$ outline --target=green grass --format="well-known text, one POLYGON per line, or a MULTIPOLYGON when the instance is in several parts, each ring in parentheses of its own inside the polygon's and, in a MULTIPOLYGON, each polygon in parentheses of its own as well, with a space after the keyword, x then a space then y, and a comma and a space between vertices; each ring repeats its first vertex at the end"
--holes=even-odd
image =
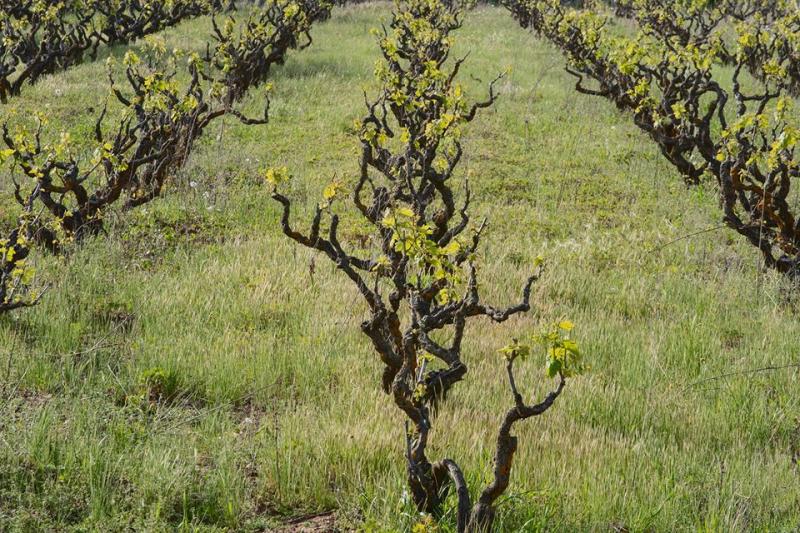
MULTIPOLYGON (((366 312, 354 289, 325 260, 293 245, 277 228, 278 211, 257 173, 266 165, 287 165, 295 175, 290 194, 309 212, 334 174, 351 182, 358 170, 358 144, 350 128, 364 112, 362 89, 373 87, 372 72, 378 49, 368 31, 389 13, 387 3, 337 9, 331 20, 313 29, 314 44, 272 73, 275 86, 270 125, 247 128, 230 119, 211 127, 167 196, 129 215, 112 213, 109 232, 63 258, 38 258, 41 279, 53 285, 39 306, 0 319, 0 530, 252 530, 277 526, 290 516, 335 509, 343 527, 405 532, 417 518, 404 498, 403 423, 391 400, 380 391, 380 364, 357 326, 366 312)), ((800 472, 791 458, 800 452, 800 408, 797 367, 754 373, 750 370, 797 363, 798 303, 784 280, 760 270, 755 251, 725 228, 680 239, 720 223, 714 190, 689 190, 637 129, 602 100, 576 95, 559 54, 520 29, 504 10, 484 7, 470 13, 456 43, 458 54, 470 54, 462 74, 470 95, 478 99, 495 73, 511 65, 499 102, 467 128, 462 175, 470 174, 476 215, 491 218, 480 261, 487 298, 500 304, 514 301, 538 254, 547 258, 547 272, 536 286, 533 312, 500 327, 481 322, 470 327, 464 355, 471 372, 449 399, 434 428, 457 427, 453 433, 433 430, 430 456, 457 459, 476 491, 490 476, 495 430, 511 401, 497 348, 554 320, 569 316, 593 368, 589 374, 571 382, 553 410, 519 427, 520 448, 499 519, 499 531, 605 531, 626 526, 630 531, 790 531, 800 523, 800 472)), ((87 134, 106 93, 102 61, 55 75, 17 99, 18 117, 38 108, 48 111, 51 130, 87 134)), ((209 21, 199 18, 164 33, 171 46, 203 47, 209 21)), ((529 394, 541 395, 551 386, 535 359, 518 377, 529 394)), ((254 114, 263 104, 257 90, 243 107, 254 114)), ((13 202, 4 192, 2 221, 10 219, 13 202)), ((358 227, 344 223, 351 242, 358 238, 358 227)), ((454 528, 452 509, 445 519, 444 530, 454 528)))

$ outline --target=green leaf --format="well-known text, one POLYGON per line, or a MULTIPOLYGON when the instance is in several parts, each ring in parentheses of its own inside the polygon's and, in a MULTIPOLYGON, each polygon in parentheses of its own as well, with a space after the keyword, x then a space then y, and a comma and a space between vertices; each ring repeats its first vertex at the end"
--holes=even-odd
POLYGON ((547 376, 552 378, 558 375, 562 367, 561 361, 557 359, 549 359, 547 366, 547 376))

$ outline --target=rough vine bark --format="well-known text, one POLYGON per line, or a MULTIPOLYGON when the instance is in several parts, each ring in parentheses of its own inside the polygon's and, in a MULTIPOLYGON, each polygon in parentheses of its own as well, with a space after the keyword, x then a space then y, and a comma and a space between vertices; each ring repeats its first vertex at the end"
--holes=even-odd
POLYGON ((366 98, 367 114, 357 125, 361 142, 360 174, 352 192, 352 212, 372 229, 373 255, 363 255, 346 250, 339 236, 340 217, 335 210, 344 184, 335 180, 326 187, 307 234, 296 230, 290 220, 292 201, 279 190, 289 177, 287 169, 269 169, 266 178, 275 188, 273 198, 282 205, 281 225, 285 235, 302 245, 324 254, 351 280, 368 307, 368 318, 360 325, 383 364, 382 387, 406 418, 406 468, 411 497, 419 511, 438 514, 451 487, 456 487, 459 532, 491 530, 496 498, 506 489, 517 440, 510 433, 515 422, 541 414, 551 406, 563 388, 564 379, 576 370, 579 354, 573 342, 563 349, 554 347, 563 340, 558 336, 548 340, 552 345, 553 376, 560 376, 561 386, 540 404, 527 405, 514 387, 512 365, 527 349, 517 345, 505 350, 515 403, 501 426, 496 459, 496 478, 473 507, 461 469, 453 459, 431 460, 427 451, 434 415, 455 385, 465 378, 469 370, 461 355, 467 324, 480 317, 498 323, 529 310, 534 274, 523 286, 519 304, 500 309, 483 302, 475 256, 480 246, 486 222, 474 226, 470 217, 471 193, 465 179, 462 194, 453 182, 462 154, 461 129, 476 118, 478 111, 492 105, 497 97, 493 80, 487 100, 469 105, 457 80, 463 59, 450 60, 452 33, 462 25, 463 7, 460 3, 437 0, 397 0, 390 25, 377 32, 383 58, 375 70, 382 87, 375 99, 366 98))

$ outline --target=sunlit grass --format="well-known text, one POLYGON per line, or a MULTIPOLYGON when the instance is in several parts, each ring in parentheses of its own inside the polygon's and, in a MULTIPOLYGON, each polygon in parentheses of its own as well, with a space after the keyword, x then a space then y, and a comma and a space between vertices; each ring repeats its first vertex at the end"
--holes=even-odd
MULTIPOLYGON (((366 312, 352 287, 326 261, 294 246, 277 229, 278 212, 259 176, 262 167, 287 165, 296 176, 289 193, 309 210, 334 175, 351 181, 358 169, 358 144, 350 128, 363 113, 363 90, 370 90, 377 48, 368 30, 389 13, 386 3, 341 9, 313 31, 314 44, 275 70, 270 125, 249 128, 227 119, 210 129, 168 196, 132 214, 112 216, 109 233, 63 259, 39 258, 40 275, 54 284, 39 307, 0 319, 0 380, 0 530, 197 528, 243 530, 274 526, 287 516, 336 508, 344 526, 403 531, 416 519, 404 499, 403 419, 380 389, 380 364, 357 327, 366 312), (152 401, 154 369, 174 394, 166 401, 152 401)), ((754 251, 724 228, 682 239, 684 235, 720 225, 714 190, 689 190, 627 119, 600 100, 576 95, 558 54, 523 31, 499 8, 481 8, 471 13, 457 39, 458 54, 470 54, 462 74, 471 96, 479 99, 496 73, 510 66, 499 102, 467 128, 462 176, 469 173, 477 216, 491 220, 480 262, 487 299, 500 304, 514 301, 538 254, 548 261, 530 314, 499 327, 482 322, 471 326, 464 353, 471 372, 449 398, 432 432, 431 456, 457 458, 475 488, 489 477, 496 425, 511 402, 497 350, 513 336, 537 331, 541 325, 568 316, 593 368, 589 375, 573 381, 548 415, 519 426, 520 448, 499 526, 501 531, 650 530, 790 530, 800 522, 800 476, 791 458, 800 451, 797 367, 754 373, 753 369, 794 365, 800 329, 796 307, 779 278, 760 272, 754 251)), ((52 76, 17 100, 20 115, 42 107, 51 115, 50 129, 89 135, 106 90, 102 61, 52 76)), ((169 44, 202 48, 209 20, 197 19, 165 33, 169 44)), ((536 359, 519 376, 528 394, 543 395, 549 388, 536 359)), ((243 107, 256 114, 264 103, 256 90, 243 107)), ((14 202, 7 196, 0 202, 5 220, 14 202)), ((301 208, 296 223, 308 223, 301 208)))

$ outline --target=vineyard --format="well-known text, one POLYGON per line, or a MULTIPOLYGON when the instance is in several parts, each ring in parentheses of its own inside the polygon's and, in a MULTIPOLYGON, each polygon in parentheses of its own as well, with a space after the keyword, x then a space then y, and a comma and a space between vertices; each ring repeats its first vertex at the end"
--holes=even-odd
POLYGON ((0 0, 0 531, 403 531, 422 532, 589 531, 792 531, 800 526, 800 399, 789 393, 800 380, 797 341, 800 335, 800 160, 800 9, 795 0, 505 0, 489 5, 440 0, 358 2, 315 0, 0 0))

